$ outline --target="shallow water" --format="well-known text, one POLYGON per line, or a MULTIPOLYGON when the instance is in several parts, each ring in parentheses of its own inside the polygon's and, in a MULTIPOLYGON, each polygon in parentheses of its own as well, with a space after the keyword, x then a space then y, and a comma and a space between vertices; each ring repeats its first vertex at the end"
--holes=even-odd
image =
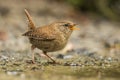
POLYGON ((74 66, 74 65, 72 66, 60 64, 40 64, 38 63, 34 64, 30 64, 23 62, 8 62, 4 64, 2 63, 1 62, 0 71, 0 80, 7 80, 9 79, 14 80, 18 79, 16 80, 41 80, 39 79, 48 80, 62 80, 60 79, 65 80, 67 79, 72 80, 119 80, 120 78, 120 65, 118 63, 114 63, 109 66, 105 65, 103 66, 93 65, 95 66, 91 66, 87 65, 89 66, 84 65, 80 66, 74 66))

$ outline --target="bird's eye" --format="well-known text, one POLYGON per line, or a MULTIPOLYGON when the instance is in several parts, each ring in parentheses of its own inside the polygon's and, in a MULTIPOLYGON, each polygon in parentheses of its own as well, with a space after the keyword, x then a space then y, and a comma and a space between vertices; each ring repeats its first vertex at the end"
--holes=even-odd
POLYGON ((68 24, 64 24, 64 26, 68 27, 70 25, 68 24))

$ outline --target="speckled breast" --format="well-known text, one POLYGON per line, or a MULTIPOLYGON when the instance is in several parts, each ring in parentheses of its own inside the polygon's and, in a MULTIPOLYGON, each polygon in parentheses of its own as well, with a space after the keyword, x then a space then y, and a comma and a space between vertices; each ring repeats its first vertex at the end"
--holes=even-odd
POLYGON ((51 52, 60 50, 64 48, 67 42, 67 41, 62 42, 59 40, 45 41, 47 40, 44 41, 45 40, 41 40, 43 41, 35 39, 31 38, 30 39, 31 44, 38 48, 39 49, 43 50, 44 51, 51 52))

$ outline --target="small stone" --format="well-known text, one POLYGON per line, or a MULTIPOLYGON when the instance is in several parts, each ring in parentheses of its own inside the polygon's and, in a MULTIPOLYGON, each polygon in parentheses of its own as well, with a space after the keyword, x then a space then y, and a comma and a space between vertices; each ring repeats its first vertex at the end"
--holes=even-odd
POLYGON ((64 57, 64 55, 60 54, 58 54, 56 58, 63 59, 64 57))
POLYGON ((64 56, 64 59, 69 59, 73 57, 72 55, 68 55, 64 56))
POLYGON ((70 66, 77 66, 79 65, 75 63, 71 63, 70 66))
POLYGON ((111 61, 113 59, 110 57, 108 57, 108 60, 111 61))
POLYGON ((2 60, 7 60, 9 58, 7 56, 1 55, 0 58, 2 60))
POLYGON ((10 75, 17 75, 19 73, 15 71, 8 71, 7 74, 10 75))
POLYGON ((68 62, 64 63, 64 66, 70 66, 70 63, 66 63, 68 62))

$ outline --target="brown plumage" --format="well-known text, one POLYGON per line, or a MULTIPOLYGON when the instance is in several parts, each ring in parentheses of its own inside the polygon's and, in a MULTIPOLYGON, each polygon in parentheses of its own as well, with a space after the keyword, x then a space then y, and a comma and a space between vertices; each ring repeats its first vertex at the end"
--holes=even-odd
MULTIPOLYGON (((55 22, 48 25, 36 28, 35 24, 34 24, 30 15, 26 9, 25 12, 29 22, 28 27, 29 28, 27 32, 23 34, 23 36, 27 36, 29 38, 31 45, 32 43, 31 49, 34 50, 34 48, 37 48, 43 51, 44 54, 48 57, 54 62, 56 61, 54 60, 46 54, 48 53, 46 52, 51 52, 60 50, 64 48, 67 43, 68 39, 73 31, 74 29, 78 29, 74 27, 75 25, 75 24, 69 21, 65 21, 55 22)), ((32 61, 34 62, 34 54, 33 52, 33 57, 32 61)))

